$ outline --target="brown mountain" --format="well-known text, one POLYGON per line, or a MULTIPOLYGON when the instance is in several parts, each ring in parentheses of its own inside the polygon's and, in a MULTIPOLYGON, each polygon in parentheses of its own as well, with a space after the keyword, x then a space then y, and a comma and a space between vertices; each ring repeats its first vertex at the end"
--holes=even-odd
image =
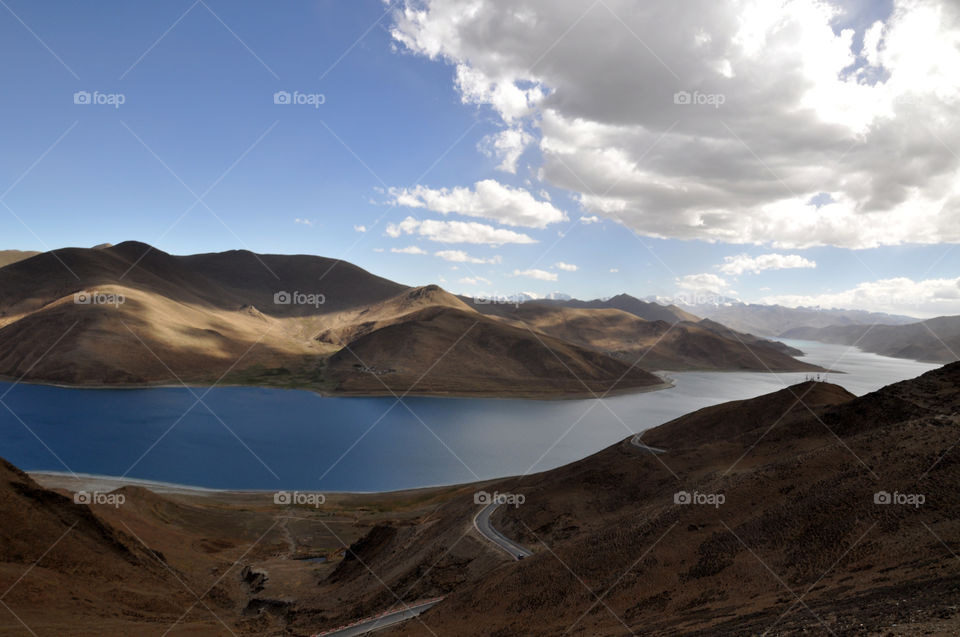
POLYGON ((2 267, 40 254, 39 252, 33 251, 7 250, 0 250, 0 267, 2 267))
POLYGON ((40 255, 0 268, 0 374, 11 378, 82 385, 215 382, 307 387, 328 391, 381 393, 412 390, 422 393, 537 395, 660 386, 660 379, 621 360, 574 343, 562 342, 481 314, 436 287, 412 289, 371 274, 346 262, 304 255, 258 255, 244 251, 186 256, 173 256, 140 243, 128 242, 100 249, 66 249, 40 255))
MULTIPOLYGON (((560 303, 535 301, 518 304, 476 304, 477 309, 563 340, 606 353, 648 369, 667 370, 692 370, 813 371, 821 368, 792 358, 803 353, 778 342, 735 332, 716 322, 705 320, 676 320, 645 319, 632 312, 611 308, 583 308, 569 307, 560 303)), ((658 306, 661 310, 649 313, 654 316, 662 315, 667 308, 658 306)), ((638 301, 646 306, 657 305, 638 301)))
POLYGON ((863 350, 888 356, 940 363, 956 361, 960 358, 960 316, 945 316, 903 325, 836 325, 820 328, 794 328, 784 333, 782 337, 812 340, 845 345, 855 345, 863 350))
POLYGON ((445 595, 444 601, 415 621, 387 631, 383 635, 456 634, 461 635, 807 635, 945 635, 960 632, 960 561, 956 560, 960 538, 960 467, 955 446, 960 424, 960 363, 858 398, 832 384, 807 382, 766 396, 703 409, 643 434, 642 441, 667 450, 657 455, 632 445, 630 439, 581 461, 541 474, 498 481, 481 487, 488 492, 524 494, 523 505, 499 507, 492 522, 504 534, 533 550, 533 556, 515 563, 489 545, 463 529, 476 511, 472 486, 429 516, 429 524, 381 528, 354 547, 368 569, 320 585, 323 593, 353 600, 356 618, 371 608, 389 608, 398 603, 384 587, 405 592, 407 600, 445 595), (500 566, 490 568, 487 557, 499 556, 500 566))

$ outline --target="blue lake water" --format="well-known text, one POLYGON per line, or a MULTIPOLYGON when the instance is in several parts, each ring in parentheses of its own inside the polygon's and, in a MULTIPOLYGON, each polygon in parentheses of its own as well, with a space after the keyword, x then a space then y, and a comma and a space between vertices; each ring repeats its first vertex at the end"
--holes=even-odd
MULTIPOLYGON (((230 387, 211 389, 200 404, 187 388, 111 390, 70 389, 0 382, 0 395, 7 408, 0 407, 0 455, 25 470, 118 476, 213 488, 378 491, 463 482, 546 470, 585 457, 624 438, 701 407, 764 394, 804 380, 805 373, 675 372, 667 374, 677 382, 673 389, 592 400, 533 401, 529 400, 407 398, 400 405, 392 398, 328 398, 304 391, 230 387)), ((806 360, 846 372, 828 378, 858 395, 922 373, 938 366, 869 354, 841 346, 790 341, 807 353, 806 360)), ((193 388, 193 392, 202 397, 206 388, 193 388)))

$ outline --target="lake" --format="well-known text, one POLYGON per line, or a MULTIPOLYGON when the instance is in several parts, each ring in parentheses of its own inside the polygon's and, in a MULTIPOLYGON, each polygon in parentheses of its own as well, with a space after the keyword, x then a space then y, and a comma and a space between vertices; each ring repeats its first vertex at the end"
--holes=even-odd
MULTIPOLYGON (((107 390, 73 389, 0 382, 0 394, 8 408, 0 408, 0 455, 24 470, 117 476, 221 489, 291 489, 325 491, 380 491, 465 482, 550 469, 584 457, 629 436, 699 408, 731 400, 753 397, 805 380, 805 373, 669 372, 677 386, 667 390, 610 397, 604 400, 552 400, 409 398, 398 404, 394 398, 330 398, 303 391, 232 387, 192 390, 203 402, 185 388, 107 390)), ((829 375, 828 379, 859 395, 933 369, 938 366, 880 356, 841 346, 801 341, 786 341, 806 352, 805 360, 847 373, 829 375)))

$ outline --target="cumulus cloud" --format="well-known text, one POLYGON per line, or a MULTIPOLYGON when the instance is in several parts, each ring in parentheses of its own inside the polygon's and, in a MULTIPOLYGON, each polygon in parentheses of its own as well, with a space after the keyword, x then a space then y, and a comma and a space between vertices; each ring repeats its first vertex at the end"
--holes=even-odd
POLYGON ((521 270, 514 270, 513 276, 519 276, 532 278, 547 281, 556 281, 558 277, 558 274, 540 269, 532 268, 533 269, 521 270))
POLYGON ((367 227, 363 225, 354 225, 353 227, 356 232, 364 233, 367 231, 367 227))
POLYGON ((474 257, 461 250, 443 250, 433 253, 443 260, 460 263, 487 264, 499 264, 503 259, 498 255, 488 258, 474 257))
POLYGON ((405 207, 426 209, 444 214, 453 213, 492 220, 505 225, 539 228, 567 219, 566 214, 548 202, 537 200, 526 190, 505 185, 491 179, 475 182, 473 189, 461 187, 433 189, 420 185, 411 188, 391 189, 392 203, 405 207))
POLYGON ((562 262, 556 262, 554 265, 555 268, 566 271, 578 271, 578 265, 566 263, 561 261, 562 262))
POLYGON ((303 218, 295 218, 294 221, 297 224, 309 226, 313 227, 313 223, 311 220, 303 218))
POLYGON ((772 253, 752 257, 746 254, 724 257, 724 263, 719 268, 721 272, 728 275, 737 276, 745 272, 756 273, 766 270, 772 270, 799 268, 816 268, 816 263, 799 255, 793 254, 788 255, 772 253))
POLYGON ((892 0, 892 12, 880 22, 842 24, 842 8, 823 0, 655 0, 639 3, 629 0, 406 0, 393 16, 392 36, 407 50, 452 65, 462 102, 489 106, 508 129, 534 131, 542 160, 538 173, 546 183, 575 193, 586 215, 616 219, 642 235, 797 248, 822 245, 863 248, 886 244, 960 242, 960 129, 955 118, 960 99, 960 5, 951 0, 892 0))
MULTIPOLYGON (((526 148, 534 139, 532 135, 521 128, 508 128, 495 135, 490 135, 484 138, 479 145, 481 152, 490 157, 495 157, 502 160, 496 169, 516 175, 518 160, 526 148)), ((543 197, 543 191, 541 195, 545 200, 550 197, 543 197)))
POLYGON ((420 247, 411 245, 403 248, 391 248, 392 253, 408 254, 417 255, 423 255, 428 253, 420 247))
POLYGON ((599 216, 593 215, 589 215, 585 216, 581 216, 580 219, 581 223, 586 224, 590 224, 597 223, 601 220, 599 216))
POLYGON ((418 220, 408 215, 402 222, 396 224, 392 223, 387 225, 386 230, 387 235, 394 238, 412 234, 422 236, 436 242, 447 243, 460 243, 483 244, 494 246, 505 244, 527 244, 536 243, 536 240, 528 235, 475 222, 427 220, 418 220))
POLYGON ((723 278, 711 273, 702 273, 698 274, 687 275, 676 279, 676 284, 681 288, 685 290, 719 292, 727 290, 728 286, 727 282, 723 278))
POLYGON ((861 283, 849 290, 813 295, 779 295, 765 297, 759 302, 794 307, 813 307, 854 309, 901 314, 926 318, 935 316, 960 314, 960 277, 953 279, 946 278, 915 281, 909 278, 900 277, 861 283))

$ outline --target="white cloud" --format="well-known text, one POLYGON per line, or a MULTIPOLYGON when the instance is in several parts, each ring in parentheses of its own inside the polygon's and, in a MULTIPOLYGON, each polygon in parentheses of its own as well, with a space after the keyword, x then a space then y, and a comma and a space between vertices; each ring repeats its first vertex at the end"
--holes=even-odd
POLYGON ((612 273, 617 273, 620 271, 619 268, 610 268, 609 272, 612 273))
POLYGON ((562 262, 556 262, 554 265, 555 268, 566 271, 578 271, 578 266, 573 264, 569 264, 561 261, 562 262))
POLYGON ((581 223, 586 224, 591 224, 600 222, 600 217, 593 215, 589 215, 587 216, 581 216, 580 219, 581 223))
POLYGON ((312 227, 313 226, 313 222, 311 220, 302 218, 295 218, 294 221, 295 223, 312 227))
POLYGON ((901 314, 920 317, 960 314, 960 277, 953 279, 929 279, 917 281, 908 278, 900 277, 861 283, 851 289, 839 292, 814 295, 777 295, 764 297, 760 303, 784 305, 790 307, 814 307, 854 309, 901 314))
POLYGON ((501 262, 502 258, 498 255, 488 258, 484 258, 474 257, 461 250, 442 250, 434 253, 434 255, 444 260, 453 262, 462 263, 487 264, 496 264, 501 262))
POLYGON ((353 227, 356 232, 364 233, 367 231, 367 227, 363 225, 354 225, 353 227))
POLYGON ((548 202, 537 200, 526 190, 505 185, 491 179, 475 182, 473 190, 463 187, 433 189, 420 185, 410 188, 390 189, 393 204, 412 208, 422 208, 444 214, 453 213, 492 220, 507 225, 543 228, 550 224, 567 220, 566 214, 548 202))
POLYGON ((799 255, 793 254, 788 255, 772 253, 752 257, 746 254, 724 257, 724 263, 719 268, 721 272, 728 275, 737 276, 745 272, 754 273, 772 269, 815 268, 816 263, 799 255))
MULTIPOLYGON (((518 160, 526 148, 535 138, 520 127, 506 129, 494 135, 487 135, 478 146, 479 150, 489 157, 499 158, 501 162, 496 169, 516 175, 518 160)), ((542 197, 548 200, 549 197, 542 197)))
POLYGON ((466 277, 459 279, 458 283, 469 285, 491 284, 491 281, 483 277, 479 276, 473 277, 466 277))
POLYGON ((681 288, 685 290, 704 291, 718 292, 726 290, 728 286, 727 282, 722 278, 712 273, 701 273, 697 274, 687 275, 676 279, 676 284, 681 288))
POLYGON ((424 255, 428 253, 420 247, 411 245, 403 248, 391 248, 392 253, 406 254, 417 255, 424 255))
POLYGON ((892 12, 880 23, 857 23, 837 33, 833 27, 843 9, 822 0, 684 0, 604 0, 406 0, 393 17, 392 36, 407 50, 454 66, 456 87, 465 103, 489 105, 507 127, 535 131, 543 165, 533 167, 544 182, 576 194, 586 215, 619 220, 642 235, 798 248, 821 245, 863 248, 886 244, 960 242, 960 127, 955 125, 960 98, 960 5, 953 0, 892 0, 892 12), (830 202, 818 207, 810 200, 820 193, 830 194, 830 202), (675 103, 674 94, 689 91, 692 104, 675 103), (697 102, 714 96, 724 98, 720 108, 697 102))
POLYGON ((538 242, 528 235, 475 222, 425 220, 421 221, 409 216, 397 224, 387 224, 386 235, 395 238, 405 235, 414 234, 425 237, 433 241, 444 243, 461 243, 484 244, 493 246, 505 244, 529 244, 538 242))
POLYGON ((513 276, 521 276, 547 281, 557 281, 558 275, 554 273, 540 269, 534 269, 520 270, 514 270, 513 276))

